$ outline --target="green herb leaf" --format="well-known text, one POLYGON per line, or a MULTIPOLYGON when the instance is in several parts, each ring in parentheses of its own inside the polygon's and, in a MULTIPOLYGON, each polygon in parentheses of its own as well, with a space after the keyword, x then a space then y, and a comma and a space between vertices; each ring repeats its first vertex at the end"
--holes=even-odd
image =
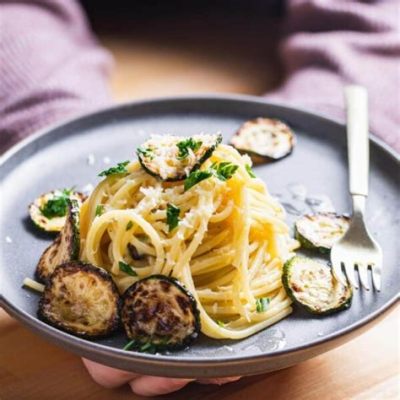
POLYGON ((123 348, 123 350, 130 350, 135 344, 136 343, 135 340, 132 340, 128 342, 123 348))
POLYGON ((137 343, 134 339, 130 341, 123 347, 123 350, 136 350, 140 352, 145 352, 153 354, 156 353, 156 346, 155 346, 150 342, 148 342, 144 344, 137 343))
POLYGON ((179 208, 172 204, 168 203, 167 206, 167 223, 169 227, 169 232, 170 232, 175 228, 178 226, 179 220, 180 208, 179 208))
POLYGON ((186 191, 200 182, 211 177, 213 174, 211 171, 207 170, 199 171, 201 170, 198 170, 191 172, 184 182, 184 191, 186 191))
POLYGON ((108 169, 101 172, 98 176, 107 176, 117 174, 121 174, 128 173, 126 167, 129 163, 129 161, 123 161, 125 162, 118 163, 116 167, 112 167, 108 169))
POLYGON ((214 171, 215 176, 222 181, 226 181, 232 177, 239 167, 239 166, 234 164, 230 162, 222 162, 218 164, 215 164, 217 163, 212 164, 210 168, 214 171))
POLYGON ((216 323, 221 327, 225 327, 225 323, 223 321, 219 320, 217 320, 216 323))
POLYGON ((145 352, 153 354, 156 353, 156 348, 152 343, 148 342, 139 347, 139 351, 141 352, 145 352))
POLYGON ((144 148, 139 147, 136 151, 138 157, 141 156, 145 158, 149 158, 151 160, 154 158, 153 149, 149 148, 144 148))
POLYGON ((133 226, 133 221, 129 221, 126 226, 126 231, 130 230, 133 226))
POLYGON ((177 148, 178 146, 179 152, 177 157, 180 161, 188 157, 189 153, 189 149, 190 149, 194 152, 195 152, 201 147, 202 143, 202 141, 197 141, 192 138, 188 138, 177 143, 177 148))
POLYGON ((269 303, 270 303, 270 299, 268 297, 264 297, 256 300, 256 309, 257 313, 260 313, 265 312, 268 307, 269 303))
POLYGON ((70 197, 73 192, 75 188, 75 186, 74 186, 70 188, 66 188, 62 190, 62 192, 64 195, 70 197))
POLYGON ((96 206, 95 212, 95 216, 101 216, 104 212, 104 205, 100 204, 96 206))
POLYGON ((134 269, 129 265, 124 262, 120 261, 119 262, 119 269, 129 275, 134 277, 138 276, 138 275, 134 269))
POLYGON ((245 168, 248 174, 251 178, 256 178, 256 176, 254 172, 249 164, 247 164, 246 163, 245 168))
POLYGON ((57 217, 62 217, 67 214, 68 206, 68 199, 72 192, 72 189, 63 189, 61 193, 53 198, 48 200, 44 206, 40 208, 41 213, 47 218, 51 219, 57 217))
POLYGON ((230 162, 222 162, 218 164, 213 162, 209 169, 203 170, 198 170, 191 172, 189 176, 185 179, 184 184, 184 190, 186 191, 195 185, 203 180, 210 178, 211 176, 215 176, 222 181, 226 181, 232 177, 239 167, 239 166, 234 164, 230 162))

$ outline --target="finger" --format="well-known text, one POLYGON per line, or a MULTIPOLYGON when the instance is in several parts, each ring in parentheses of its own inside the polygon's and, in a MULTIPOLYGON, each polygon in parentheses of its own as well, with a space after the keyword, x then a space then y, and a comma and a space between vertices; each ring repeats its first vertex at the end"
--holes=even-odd
POLYGON ((182 388, 192 381, 194 379, 179 379, 159 377, 142 376, 129 383, 131 388, 134 393, 143 396, 152 396, 165 394, 169 393, 174 392, 182 388))
POLYGON ((82 358, 83 364, 84 364, 93 380, 100 385, 107 388, 114 388, 126 384, 141 375, 130 372, 122 370, 109 367, 84 358, 82 358))
POLYGON ((241 378, 240 376, 237 376, 233 377, 218 378, 208 379, 203 379, 197 380, 198 383, 203 384, 212 384, 221 385, 237 381, 241 378))

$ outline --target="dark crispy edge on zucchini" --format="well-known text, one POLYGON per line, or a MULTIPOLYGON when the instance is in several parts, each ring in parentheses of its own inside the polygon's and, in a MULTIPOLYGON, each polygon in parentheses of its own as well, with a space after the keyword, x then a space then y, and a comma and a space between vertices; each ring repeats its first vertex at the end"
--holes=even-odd
POLYGON ((90 340, 108 337, 112 335, 116 331, 121 328, 120 312, 122 307, 122 301, 117 288, 110 274, 100 268, 96 267, 91 264, 85 263, 78 261, 70 261, 72 262, 67 262, 56 267, 50 278, 45 285, 45 289, 40 298, 37 314, 39 319, 56 328, 75 336, 90 340), (116 306, 117 310, 115 317, 110 323, 108 330, 101 334, 92 335, 90 334, 80 334, 75 332, 60 322, 47 317, 43 310, 46 301, 45 297, 48 292, 51 292, 52 281, 56 278, 58 273, 65 272, 74 272, 78 270, 95 275, 108 282, 112 293, 116 296, 117 302, 116 306))
POLYGON ((348 215, 344 214, 341 215, 333 212, 319 212, 321 213, 307 214, 300 217, 294 224, 294 233, 295 237, 300 243, 302 248, 312 250, 316 250, 323 254, 329 254, 331 249, 327 247, 318 245, 314 243, 310 240, 305 237, 298 229, 297 224, 301 219, 306 217, 323 215, 327 216, 344 218, 350 222, 351 218, 348 215))
POLYGON ((242 135, 241 130, 245 128, 245 125, 249 123, 256 124, 261 123, 265 119, 276 121, 285 125, 288 129, 291 135, 291 141, 290 151, 279 157, 274 157, 260 154, 253 150, 248 149, 244 149, 236 147, 231 140, 230 144, 242 155, 246 154, 249 155, 254 164, 259 164, 271 162, 275 162, 283 159, 291 155, 293 151, 296 144, 296 136, 291 128, 284 122, 276 118, 258 117, 259 118, 252 119, 245 122, 241 125, 237 131, 234 136, 242 135))
MULTIPOLYGON (((191 305, 191 310, 193 314, 195 323, 195 328, 193 333, 185 338, 181 343, 173 344, 153 344, 157 351, 173 351, 183 349, 192 343, 198 336, 201 331, 201 327, 200 312, 197 306, 197 302, 195 298, 181 282, 175 278, 159 274, 154 274, 140 280, 131 285, 125 292, 122 297, 123 303, 121 311, 121 316, 122 324, 124 325, 122 313, 125 301, 128 297, 130 297, 140 284, 148 280, 162 280, 171 284, 177 288, 188 298, 191 305)), ((135 344, 140 347, 149 342, 142 342, 134 338, 135 344)))
MULTIPOLYGON (((50 246, 46 248, 39 260, 35 272, 36 279, 41 282, 46 282, 51 274, 47 274, 43 265, 46 261, 47 254, 60 246, 64 235, 71 229, 72 233, 71 237, 71 241, 69 244, 69 260, 64 260, 64 262, 78 260, 80 255, 80 230, 79 225, 80 221, 79 216, 79 205, 77 201, 69 199, 68 202, 68 210, 65 224, 62 230, 58 235, 50 246)), ((56 265, 53 270, 57 267, 56 265)))
MULTIPOLYGON (((142 167, 147 173, 156 178, 164 182, 173 182, 180 181, 185 179, 189 176, 191 172, 195 171, 200 168, 203 163, 209 158, 210 158, 213 153, 218 146, 222 141, 222 135, 218 134, 215 144, 209 148, 199 160, 192 168, 188 174, 185 173, 176 177, 163 179, 156 173, 150 170, 144 163, 139 152, 137 150, 136 153, 139 161, 142 167)), ((187 137, 182 137, 185 138, 187 137)))
MULTIPOLYGON (((282 276, 282 283, 288 296, 297 304, 311 313, 318 316, 324 316, 328 315, 344 310, 348 309, 351 305, 353 294, 351 286, 347 284, 347 299, 343 303, 338 306, 325 311, 317 311, 307 305, 300 302, 294 294, 289 282, 291 273, 290 271, 294 264, 298 259, 302 259, 309 260, 308 258, 299 256, 295 256, 285 262, 283 267, 282 276)), ((314 262, 319 262, 317 261, 311 260, 314 262)), ((331 267, 326 266, 327 269, 331 267)), ((332 275, 332 269, 331 272, 332 275)))
MULTIPOLYGON (((35 203, 36 200, 29 204, 28 208, 28 212, 30 219, 35 227, 39 229, 41 231, 46 233, 50 235, 55 235, 59 234, 59 231, 53 230, 48 230, 46 229, 42 226, 37 223, 32 216, 31 208, 36 207, 35 203)), ((88 196, 81 192, 75 191, 72 193, 77 197, 79 197, 81 203, 83 204, 83 203, 88 197, 88 196)), ((55 191, 51 191, 46 193, 41 194, 38 198, 48 195, 48 194, 53 192, 55 191)), ((74 201, 78 201, 75 199, 69 199, 74 201)), ((78 208, 80 208, 79 203, 78 204, 78 208)), ((47 217, 43 216, 44 218, 48 219, 47 217)))

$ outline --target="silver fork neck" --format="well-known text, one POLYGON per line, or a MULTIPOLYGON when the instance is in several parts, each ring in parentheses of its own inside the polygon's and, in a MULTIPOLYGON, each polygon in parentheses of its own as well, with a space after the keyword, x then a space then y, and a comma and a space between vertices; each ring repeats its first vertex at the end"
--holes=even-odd
POLYGON ((366 204, 366 200, 367 196, 356 194, 358 195, 352 195, 353 215, 353 217, 363 217, 365 213, 366 204))

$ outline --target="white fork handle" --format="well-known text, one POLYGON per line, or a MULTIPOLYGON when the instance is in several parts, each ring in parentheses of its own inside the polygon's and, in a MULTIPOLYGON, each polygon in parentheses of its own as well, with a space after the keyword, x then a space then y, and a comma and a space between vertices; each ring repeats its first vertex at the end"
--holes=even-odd
POLYGON ((345 88, 345 95, 347 114, 347 140, 348 154, 349 176, 349 190, 352 195, 368 196, 369 153, 368 122, 368 98, 366 89, 362 86, 352 85, 345 88))

